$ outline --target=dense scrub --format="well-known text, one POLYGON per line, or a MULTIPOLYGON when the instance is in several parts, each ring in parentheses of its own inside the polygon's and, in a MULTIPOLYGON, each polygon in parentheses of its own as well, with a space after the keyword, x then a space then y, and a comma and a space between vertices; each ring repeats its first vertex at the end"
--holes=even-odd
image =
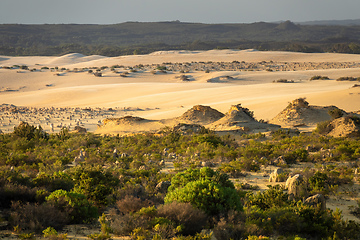
POLYGON ((289 21, 281 23, 266 23, 262 22, 249 24, 216 24, 184 23, 175 21, 173 22, 157 22, 147 23, 129 22, 111 25, 84 25, 70 24, 20 25, 4 24, 0 25, 0 55, 50 55, 55 56, 75 52, 87 55, 94 55, 114 56, 134 54, 146 54, 154 51, 175 50, 204 50, 229 48, 234 49, 283 50, 301 52, 317 52, 360 53, 359 32, 359 26, 315 26, 297 25, 289 21))
MULTIPOLYGON (((107 220, 101 217, 103 223, 108 225, 106 235, 111 231, 117 235, 127 235, 133 238, 158 239, 167 239, 175 237, 179 239, 207 239, 207 235, 199 232, 205 228, 210 228, 218 239, 256 239, 255 236, 284 236, 292 239, 295 235, 311 239, 331 238, 340 239, 357 239, 360 233, 360 226, 352 221, 346 222, 341 219, 341 213, 315 208, 304 204, 301 199, 291 198, 281 186, 272 187, 264 192, 251 191, 256 187, 233 184, 228 178, 243 176, 249 171, 258 171, 267 165, 287 166, 294 163, 305 162, 318 163, 320 167, 313 169, 306 169, 302 172, 308 187, 307 191, 311 194, 321 193, 326 196, 335 193, 337 186, 353 182, 356 161, 360 156, 360 142, 356 139, 332 138, 319 135, 280 130, 267 137, 263 134, 245 135, 238 141, 229 135, 220 137, 206 128, 198 133, 177 131, 169 129, 157 134, 150 133, 127 136, 100 136, 89 133, 83 134, 70 134, 66 129, 57 134, 45 134, 41 129, 22 123, 12 134, 0 134, 0 207, 4 217, 1 221, 9 221, 8 228, 27 233, 40 233, 48 228, 53 232, 61 229, 67 224, 92 224, 107 209, 107 220), (175 168, 173 172, 161 171, 166 163, 173 163, 175 168), (81 158, 80 162, 72 161, 76 158, 81 158), (171 180, 171 186, 164 187, 171 180)), ((285 178, 290 174, 296 173, 283 172, 285 178)))

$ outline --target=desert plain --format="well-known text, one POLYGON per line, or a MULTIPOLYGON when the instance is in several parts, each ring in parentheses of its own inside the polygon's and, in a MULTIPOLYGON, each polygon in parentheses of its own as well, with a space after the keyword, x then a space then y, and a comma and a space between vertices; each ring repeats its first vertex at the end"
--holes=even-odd
MULTIPOLYGON (((0 130, 4 133, 9 133, 22 121, 35 125, 41 125, 44 130, 50 133, 60 131, 63 126, 73 130, 75 126, 80 126, 91 132, 103 134, 127 134, 159 129, 167 124, 178 124, 177 118, 196 105, 209 106, 225 114, 234 105, 240 104, 254 113, 254 117, 258 120, 271 121, 295 99, 304 98, 312 105, 321 106, 335 106, 347 112, 360 113, 360 88, 357 81, 336 81, 342 77, 360 77, 360 55, 352 54, 322 53, 263 52, 250 49, 246 50, 177 51, 163 51, 145 55, 122 56, 118 57, 89 56, 73 53, 56 57, 42 57, 38 56, 18 57, 0 56, 0 121, 0 130), (134 124, 102 128, 105 119, 120 118, 126 116, 140 117, 149 120, 141 126, 134 124), (327 79, 310 80, 314 76, 326 76, 327 79), (98 77, 93 74, 100 73, 98 77)), ((356 205, 356 197, 346 197, 331 197, 327 202, 327 207, 332 209, 341 208, 345 219, 360 221, 349 213, 349 206, 356 205)), ((268 177, 261 173, 252 173, 240 181, 260 186, 264 190, 268 182, 268 177)), ((341 190, 355 193, 360 190, 360 185, 357 183, 341 190)), ((300 130, 310 131, 317 127, 315 123, 300 130)), ((307 167, 299 165, 293 168, 307 167)))
MULTIPOLYGON (((293 100, 297 98, 305 98, 312 105, 325 106, 334 105, 348 112, 360 111, 360 89, 354 81, 335 81, 341 77, 360 77, 360 55, 352 54, 322 53, 266 52, 250 49, 246 50, 177 51, 162 51, 144 55, 136 55, 115 57, 89 56, 73 53, 56 57, 33 56, 19 57, 0 56, 0 101, 3 110, 0 114, 0 130, 5 133, 10 132, 21 120, 36 125, 41 125, 46 132, 57 132, 63 127, 73 128, 77 125, 95 133, 104 119, 122 117, 130 115, 153 120, 176 118, 195 105, 205 105, 224 113, 233 105, 240 104, 254 112, 255 118, 270 121, 293 100), (314 76, 325 76, 329 78, 325 80, 309 80, 314 76), (94 72, 101 72, 101 77, 95 77, 94 72), (11 106, 16 106, 18 111, 10 110, 11 106), (289 82, 275 82, 281 79, 289 82)), ((112 133, 108 128, 107 133, 112 133)))

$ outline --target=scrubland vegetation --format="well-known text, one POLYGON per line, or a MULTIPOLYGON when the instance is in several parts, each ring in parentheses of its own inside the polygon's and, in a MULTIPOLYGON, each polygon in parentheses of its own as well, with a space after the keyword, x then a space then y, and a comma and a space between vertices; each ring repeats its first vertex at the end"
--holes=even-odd
POLYGON ((168 128, 157 134, 150 133, 127 136, 102 136, 91 134, 70 133, 65 129, 56 134, 46 134, 40 129, 24 123, 15 128, 13 134, 0 134, 0 193, 1 221, 6 228, 15 232, 22 238, 33 238, 43 236, 53 239, 66 239, 67 235, 59 233, 66 224, 101 224, 101 232, 87 236, 91 239, 107 239, 113 234, 117 236, 129 236, 133 239, 210 239, 211 234, 220 239, 360 239, 360 225, 352 221, 342 221, 341 212, 307 205, 301 200, 305 197, 318 193, 328 196, 336 193, 337 187, 359 180, 354 174, 360 154, 360 143, 358 139, 344 138, 333 138, 321 135, 317 132, 306 134, 288 130, 279 130, 268 136, 262 134, 244 135, 239 141, 228 135, 220 136, 204 128, 199 132, 181 132, 168 128), (307 195, 293 197, 279 184, 261 192, 254 185, 236 184, 229 180, 257 171, 268 165, 275 165, 284 167, 283 179, 297 173, 301 173, 305 178, 307 195), (314 162, 320 167, 294 172, 287 166, 301 162, 314 162), (78 163, 72 163, 82 150, 85 159, 78 163), (168 163, 173 163, 174 169, 164 168, 168 163), (284 160, 276 162, 279 157, 284 160))
POLYGON ((277 51, 281 50, 299 52, 331 52, 360 54, 359 26, 322 26, 298 25, 288 21, 281 23, 268 23, 262 22, 247 24, 212 24, 175 22, 129 22, 111 25, 61 24, 27 25, 0 24, 1 38, 0 54, 13 56, 24 55, 44 55, 49 56, 62 55, 73 52, 81 53, 87 55, 96 55, 113 56, 137 54, 146 54, 161 50, 188 50, 233 49, 247 49, 251 48, 264 51, 272 50, 277 51))

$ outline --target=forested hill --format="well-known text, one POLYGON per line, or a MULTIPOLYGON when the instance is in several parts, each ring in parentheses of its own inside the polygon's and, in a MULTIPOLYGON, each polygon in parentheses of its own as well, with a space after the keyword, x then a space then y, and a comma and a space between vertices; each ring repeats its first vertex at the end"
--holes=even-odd
POLYGON ((261 50, 284 50, 308 52, 333 52, 360 53, 360 26, 349 26, 299 25, 288 21, 280 23, 268 23, 262 22, 247 24, 216 24, 184 23, 176 21, 172 22, 155 22, 151 23, 131 22, 109 25, 59 24, 30 25, 14 24, 6 24, 0 25, 0 55, 59 55, 71 52, 77 52, 88 55, 95 54, 110 56, 144 53, 159 50, 174 50, 178 49, 199 50, 205 50, 217 48, 255 48, 261 50))

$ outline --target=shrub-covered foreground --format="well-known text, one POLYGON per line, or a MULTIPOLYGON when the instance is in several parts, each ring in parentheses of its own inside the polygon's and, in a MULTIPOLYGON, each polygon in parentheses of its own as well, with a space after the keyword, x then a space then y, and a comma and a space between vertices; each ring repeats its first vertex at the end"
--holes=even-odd
MULTIPOLYGON (((289 196, 288 192, 279 185, 262 192, 254 191, 255 187, 242 185, 240 190, 229 179, 243 176, 249 171, 258 171, 265 166, 274 165, 285 167, 297 162, 313 162, 322 167, 301 171, 306 183, 308 195, 319 193, 328 196, 336 192, 337 187, 354 181, 354 168, 358 167, 356 161, 360 156, 360 142, 356 139, 329 138, 316 134, 302 134, 283 130, 275 132, 266 138, 263 134, 248 135, 237 141, 229 135, 220 137, 205 128, 198 133, 177 131, 168 129, 156 134, 149 133, 130 136, 100 136, 92 134, 71 134, 65 129, 57 134, 45 134, 41 129, 23 123, 11 134, 0 134, 0 206, 2 215, 0 221, 9 229, 28 236, 41 235, 66 238, 66 234, 57 234, 66 224, 98 224, 98 218, 102 227, 101 233, 89 236, 93 239, 108 238, 110 233, 135 239, 208 239, 210 235, 205 233, 202 229, 210 229, 218 239, 266 239, 265 237, 288 239, 360 239, 360 227, 356 222, 342 220, 340 212, 306 205, 300 197, 289 196), (163 170, 166 165, 172 163, 176 168, 172 171, 163 170)), ((283 173, 283 179, 292 174, 290 170, 283 173)))

